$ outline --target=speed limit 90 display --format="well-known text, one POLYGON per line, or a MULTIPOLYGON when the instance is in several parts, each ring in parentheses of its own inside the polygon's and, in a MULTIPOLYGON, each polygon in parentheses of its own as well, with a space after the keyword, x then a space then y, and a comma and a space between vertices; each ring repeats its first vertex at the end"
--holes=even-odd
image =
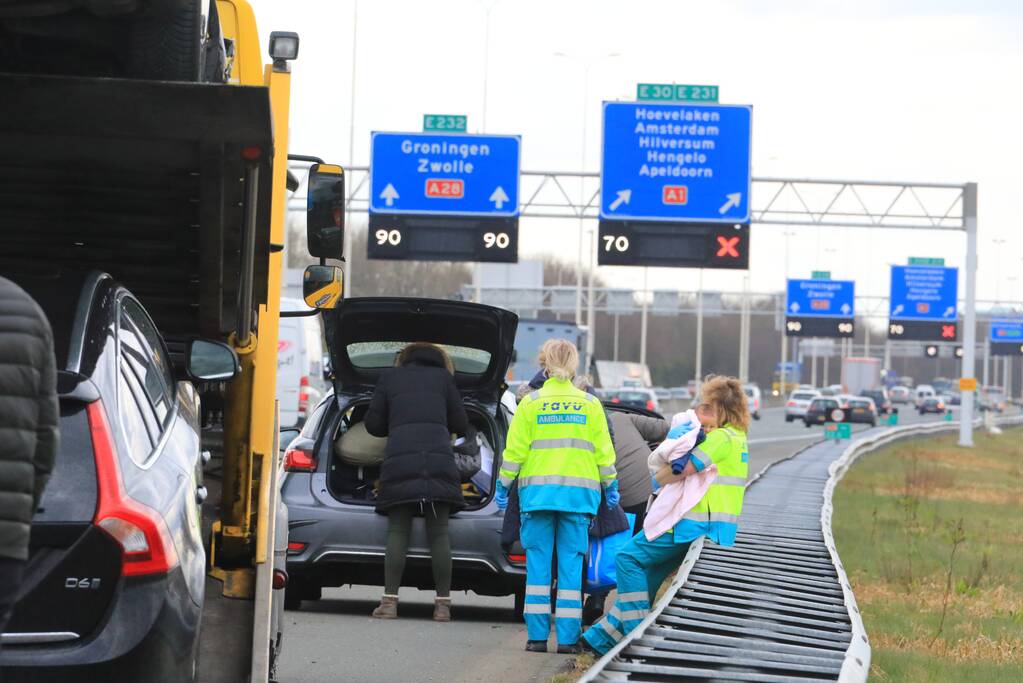
POLYGON ((518 218, 471 217, 467 216, 422 216, 370 214, 367 254, 370 259, 395 260, 431 260, 479 262, 517 262, 518 240, 518 218))

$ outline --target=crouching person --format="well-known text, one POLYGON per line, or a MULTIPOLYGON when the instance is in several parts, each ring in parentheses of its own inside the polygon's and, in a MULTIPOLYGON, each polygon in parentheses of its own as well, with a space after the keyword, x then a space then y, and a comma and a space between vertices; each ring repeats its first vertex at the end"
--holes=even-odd
POLYGON ((619 503, 615 467, 615 455, 601 401, 571 384, 579 361, 576 347, 564 340, 547 340, 541 350, 539 360, 547 378, 542 387, 523 398, 510 425, 495 499, 502 510, 507 507, 507 490, 517 478, 521 520, 520 538, 527 555, 527 572, 524 617, 528 635, 526 651, 546 652, 551 620, 552 554, 557 553, 556 631, 559 653, 578 654, 581 629, 583 560, 588 544, 588 529, 591 517, 597 512, 603 487, 609 507, 619 503))
POLYGON ((649 539, 649 525, 620 550, 616 560, 618 594, 614 605, 607 615, 583 634, 583 647, 602 656, 646 618, 657 591, 668 575, 679 567, 693 541, 703 536, 723 547, 734 545, 748 471, 748 448, 746 435, 749 423, 747 401, 738 379, 728 377, 713 377, 703 384, 696 413, 707 434, 706 440, 692 452, 688 463, 680 474, 673 474, 671 465, 664 465, 655 477, 661 486, 681 482, 688 477, 712 468, 717 472, 703 496, 689 509, 680 511, 671 528, 649 539))

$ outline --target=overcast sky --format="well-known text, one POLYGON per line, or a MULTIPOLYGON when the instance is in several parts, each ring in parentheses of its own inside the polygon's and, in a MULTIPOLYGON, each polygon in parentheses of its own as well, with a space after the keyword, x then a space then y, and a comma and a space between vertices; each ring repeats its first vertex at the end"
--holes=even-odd
MULTIPOLYGON (((585 111, 587 170, 600 170, 600 101, 634 98, 636 82, 671 82, 719 85, 721 102, 753 105, 753 176, 979 183, 980 299, 1023 299, 1023 236, 1020 229, 1023 144, 1023 2, 970 0, 848 0, 619 1, 507 0, 362 0, 358 5, 354 111, 355 149, 348 146, 352 107, 352 26, 355 4, 350 0, 253 0, 264 45, 271 30, 295 30, 301 35, 300 57, 294 64, 290 150, 344 163, 367 164, 371 130, 419 131, 424 113, 467 114, 470 133, 483 130, 484 80, 488 83, 486 132, 522 135, 524 170, 580 170, 585 111), (582 79, 586 62, 591 62, 587 102, 582 79), (484 72, 489 7, 489 69, 484 72)), ((808 278, 812 269, 830 270, 834 278, 857 279, 857 294, 887 295, 889 263, 905 263, 908 256, 944 256, 947 265, 965 266, 965 237, 960 233, 768 226, 753 225, 751 275, 754 292, 783 289, 786 231, 790 231, 789 276, 808 278)), ((543 253, 576 255, 579 221, 535 218, 520 221, 520 257, 543 253)), ((695 289, 695 270, 650 269, 651 287, 695 289)), ((703 281, 708 289, 741 290, 743 273, 707 270, 703 281)), ((641 267, 601 270, 617 286, 638 286, 643 280, 641 267)))

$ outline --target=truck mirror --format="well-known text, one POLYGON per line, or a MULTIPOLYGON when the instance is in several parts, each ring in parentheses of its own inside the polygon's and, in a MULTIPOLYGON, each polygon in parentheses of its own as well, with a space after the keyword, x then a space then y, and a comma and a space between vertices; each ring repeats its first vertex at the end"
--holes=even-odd
POLYGON ((317 163, 312 165, 309 171, 307 195, 307 245, 309 253, 316 258, 342 259, 344 245, 345 183, 344 172, 341 166, 317 163))
POLYGON ((327 310, 335 308, 341 300, 343 292, 343 270, 337 266, 328 266, 312 265, 305 269, 303 280, 303 299, 309 307, 322 310, 327 310))

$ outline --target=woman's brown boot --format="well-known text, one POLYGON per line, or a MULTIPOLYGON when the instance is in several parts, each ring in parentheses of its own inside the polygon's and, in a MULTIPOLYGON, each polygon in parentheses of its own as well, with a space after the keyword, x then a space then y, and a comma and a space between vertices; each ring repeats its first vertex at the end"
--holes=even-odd
POLYGON ((440 622, 447 622, 451 621, 451 613, 450 609, 451 603, 450 597, 437 597, 435 600, 435 607, 433 615, 433 620, 440 622))
POLYGON ((380 605, 372 612, 372 617, 382 619, 394 619, 398 616, 397 612, 398 596, 386 595, 382 596, 380 605))

